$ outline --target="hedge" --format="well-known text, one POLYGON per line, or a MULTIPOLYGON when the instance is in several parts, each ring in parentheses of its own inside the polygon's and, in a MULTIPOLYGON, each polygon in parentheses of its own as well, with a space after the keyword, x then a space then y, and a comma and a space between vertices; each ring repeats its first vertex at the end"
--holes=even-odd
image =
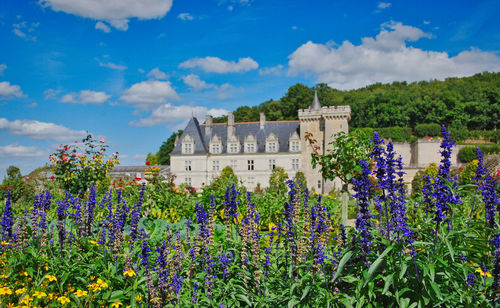
POLYGON ((429 124, 419 124, 415 126, 414 130, 414 134, 418 137, 428 137, 426 136, 432 137, 441 136, 441 127, 439 124, 431 123, 429 124))
MULTIPOLYGON (((458 153, 458 158, 461 162, 466 163, 468 163, 477 158, 476 147, 474 146, 468 146, 461 148, 458 153)), ((479 147, 483 153, 484 156, 494 154, 500 154, 500 145, 496 144, 497 145, 479 145, 479 147)))

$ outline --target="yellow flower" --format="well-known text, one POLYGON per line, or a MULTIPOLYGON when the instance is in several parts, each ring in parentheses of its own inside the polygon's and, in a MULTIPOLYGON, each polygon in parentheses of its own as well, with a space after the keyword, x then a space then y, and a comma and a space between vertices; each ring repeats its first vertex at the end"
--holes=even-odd
POLYGON ((107 288, 108 286, 108 284, 104 281, 102 279, 98 278, 97 280, 97 284, 103 288, 107 288))
POLYGON ((33 295, 33 296, 38 298, 39 299, 47 296, 48 295, 44 292, 35 291, 33 295))
POLYGON ((26 290, 26 288, 20 288, 22 289, 18 289, 14 292, 18 295, 23 294, 26 290))
POLYGON ((492 277, 492 275, 488 272, 482 272, 484 271, 480 268, 479 268, 475 271, 477 272, 482 276, 492 277))
POLYGON ((77 292, 73 293, 78 297, 86 296, 88 292, 87 291, 79 290, 78 288, 77 292))
POLYGON ((90 243, 94 245, 98 246, 100 245, 96 242, 98 241, 91 240, 90 243))
POLYGON ((24 271, 23 274, 24 276, 28 276, 28 275, 27 271, 24 271))
POLYGON ((96 277, 91 275, 90 278, 90 280, 94 280, 95 278, 96 277))
POLYGON ((135 300, 138 302, 142 301, 142 295, 137 295, 136 297, 135 295, 135 300))
POLYGON ((51 275, 45 275, 45 278, 49 280, 50 281, 57 281, 57 278, 55 276, 51 275))
POLYGON ((48 263, 45 263, 45 270, 48 271, 48 263))
POLYGON ((131 276, 136 276, 136 274, 132 269, 128 269, 130 270, 124 271, 123 275, 124 273, 124 276, 133 277, 131 276))
POLYGON ((8 287, 2 287, 4 288, 0 288, 0 295, 9 295, 13 293, 11 289, 8 287))
POLYGON ((0 277, 1 278, 5 279, 9 277, 8 276, 4 274, 3 273, 0 277))
POLYGON ((57 300, 63 305, 65 305, 65 304, 70 302, 69 298, 65 297, 66 296, 61 296, 60 298, 59 296, 57 300))
POLYGON ((113 303, 111 306, 116 308, 122 306, 120 305, 124 305, 122 303, 118 301, 118 302, 113 303))
POLYGON ((4 241, 3 240, 0 244, 5 246, 9 246, 11 244, 8 242, 4 241))

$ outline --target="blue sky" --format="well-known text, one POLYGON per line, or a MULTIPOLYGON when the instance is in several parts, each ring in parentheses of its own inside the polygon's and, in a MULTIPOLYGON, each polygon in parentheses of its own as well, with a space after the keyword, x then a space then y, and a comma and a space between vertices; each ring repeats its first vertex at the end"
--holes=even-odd
POLYGON ((0 158, 0 176, 10 164, 19 166, 24 174, 44 164, 58 145, 80 139, 88 131, 96 136, 105 138, 113 151, 119 151, 122 165, 143 165, 147 152, 155 152, 174 130, 181 129, 192 114, 203 120, 207 113, 218 116, 243 105, 256 105, 269 99, 280 99, 291 85, 301 83, 311 86, 321 81, 340 89, 353 89, 376 82, 407 81, 441 79, 451 76, 467 76, 484 71, 500 71, 500 3, 496 1, 337 1, 225 0, 184 1, 158 0, 113 0, 101 1, 79 0, 5 0, 0 2, 0 158))

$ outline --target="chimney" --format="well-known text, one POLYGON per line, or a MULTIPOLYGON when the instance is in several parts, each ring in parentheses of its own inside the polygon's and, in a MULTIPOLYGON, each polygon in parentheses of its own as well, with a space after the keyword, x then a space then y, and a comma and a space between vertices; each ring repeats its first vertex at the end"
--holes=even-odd
POLYGON ((205 133, 206 135, 210 135, 211 133, 213 121, 213 117, 210 115, 206 115, 205 124, 205 133))
POLYGON ((234 118, 234 114, 232 112, 228 112, 228 118, 227 131, 227 135, 228 139, 229 137, 234 135, 235 129, 234 124, 235 126, 234 118))
POLYGON ((260 115, 260 129, 264 129, 265 127, 265 122, 266 120, 265 113, 261 112, 260 115))

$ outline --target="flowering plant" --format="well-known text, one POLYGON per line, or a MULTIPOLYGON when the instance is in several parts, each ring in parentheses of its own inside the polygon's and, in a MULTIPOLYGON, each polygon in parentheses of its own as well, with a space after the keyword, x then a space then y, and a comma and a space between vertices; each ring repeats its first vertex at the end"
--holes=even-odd
POLYGON ((110 156, 106 157, 105 152, 108 147, 105 143, 104 137, 98 141, 89 134, 80 144, 76 139, 75 144, 69 145, 60 145, 53 154, 49 155, 50 163, 55 169, 53 178, 59 182, 67 190, 74 194, 84 192, 96 182, 105 178, 107 173, 114 165, 119 164, 118 155, 117 151, 110 156))

